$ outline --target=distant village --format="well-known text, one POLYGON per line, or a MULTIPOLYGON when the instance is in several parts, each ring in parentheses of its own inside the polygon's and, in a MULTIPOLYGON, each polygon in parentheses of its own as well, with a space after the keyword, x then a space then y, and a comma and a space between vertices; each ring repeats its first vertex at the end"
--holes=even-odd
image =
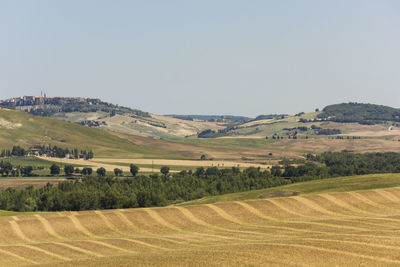
POLYGON ((0 100, 0 105, 4 107, 12 107, 29 112, 32 108, 52 106, 59 106, 72 103, 84 103, 90 105, 96 105, 102 103, 101 99, 93 98, 71 97, 47 97, 46 94, 42 92, 40 96, 31 96, 15 97, 8 99, 4 100, 0 100))

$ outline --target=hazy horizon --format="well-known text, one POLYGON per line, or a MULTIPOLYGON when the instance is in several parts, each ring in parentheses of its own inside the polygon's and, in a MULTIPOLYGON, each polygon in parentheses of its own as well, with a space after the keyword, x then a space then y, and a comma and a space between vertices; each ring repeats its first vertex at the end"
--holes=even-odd
POLYGON ((361 102, 399 107, 400 91, 400 48, 400 2, 396 1, 248 1, 202 1, 197 3, 177 0, 165 1, 10 1, 0 0, 0 76, 0 99, 26 95, 40 95, 41 90, 49 96, 75 96, 99 98, 105 101, 158 114, 234 115, 254 117, 261 114, 309 112, 327 105, 346 102, 361 102))

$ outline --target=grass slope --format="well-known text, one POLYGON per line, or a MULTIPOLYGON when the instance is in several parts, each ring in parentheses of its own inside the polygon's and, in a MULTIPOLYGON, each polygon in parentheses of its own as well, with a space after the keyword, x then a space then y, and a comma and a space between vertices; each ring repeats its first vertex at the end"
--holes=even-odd
POLYGON ((110 117, 108 113, 98 111, 100 112, 91 112, 87 113, 83 112, 61 113, 55 114, 54 118, 65 120, 69 122, 75 122, 73 123, 89 120, 99 121, 101 124, 100 128, 116 132, 134 135, 163 138, 173 138, 189 136, 206 129, 220 129, 224 127, 215 122, 183 120, 164 116, 151 114, 149 117, 137 116, 133 116, 130 114, 118 115, 110 117), (106 125, 105 125, 100 122, 106 122, 106 125))
POLYGON ((314 194, 332 192, 344 192, 382 188, 386 188, 400 186, 400 174, 371 174, 369 175, 351 176, 334 178, 291 184, 283 186, 257 190, 208 197, 183 203, 179 205, 192 205, 205 204, 228 201, 232 201, 254 199, 261 198, 266 195, 273 195, 274 192, 283 191, 297 192, 301 195, 306 194, 314 194))
POLYGON ((150 150, 134 144, 128 140, 119 137, 98 129, 78 125, 51 118, 35 116, 21 112, 1 108, 0 113, 0 148, 10 148, 14 145, 20 145, 26 147, 37 144, 49 144, 64 147, 84 149, 88 150, 92 149, 95 153, 95 157, 111 157, 170 158, 181 158, 173 153, 160 151, 156 149, 150 150))

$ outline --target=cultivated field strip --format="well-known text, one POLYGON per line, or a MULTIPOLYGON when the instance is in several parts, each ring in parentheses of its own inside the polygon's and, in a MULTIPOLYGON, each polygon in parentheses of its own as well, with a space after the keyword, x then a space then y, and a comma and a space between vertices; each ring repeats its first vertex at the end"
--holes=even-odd
POLYGON ((55 266, 67 266, 86 265, 90 266, 135 265, 242 265, 292 265, 300 266, 321 265, 340 265, 395 266, 400 265, 400 188, 391 188, 341 193, 330 193, 280 198, 225 202, 221 203, 191 206, 173 206, 161 208, 45 213, 32 215, 0 217, 0 266, 28 266, 32 265, 55 266))

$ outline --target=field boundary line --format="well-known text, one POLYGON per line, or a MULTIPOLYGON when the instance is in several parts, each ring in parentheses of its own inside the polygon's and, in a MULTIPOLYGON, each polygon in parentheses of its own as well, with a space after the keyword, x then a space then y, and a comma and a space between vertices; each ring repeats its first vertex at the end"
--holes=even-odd
POLYGON ((93 243, 104 246, 110 248, 122 251, 123 252, 130 254, 135 254, 138 252, 131 250, 133 251, 129 250, 126 249, 122 248, 121 248, 117 246, 109 244, 105 242, 98 240, 84 240, 87 242, 93 243))
MULTIPOLYGON (((336 235, 338 234, 348 236, 362 236, 369 237, 369 235, 367 235, 360 233, 356 234, 352 233, 338 233, 334 232, 324 231, 306 230, 311 233, 311 232, 315 234, 332 235, 336 235)), ((274 204, 279 208, 280 208, 285 211, 287 210, 288 213, 292 213, 301 217, 305 217, 313 219, 318 219, 318 218, 311 216, 304 215, 287 209, 287 208, 283 206, 279 203, 275 203, 274 200, 269 200, 270 202, 274 204)), ((374 237, 385 238, 394 238, 396 237, 380 236, 376 236, 374 237)), ((367 228, 360 228, 364 231, 368 231, 371 229, 367 228)), ((370 224, 375 226, 382 227, 382 225, 380 224, 370 224)), ((354 217, 357 219, 362 219, 365 217, 354 217)), ((287 222, 290 223, 299 223, 295 221, 291 222, 287 222)), ((351 223, 351 220, 347 219, 345 219, 345 221, 350 221, 351 223)), ((340 221, 344 218, 340 217, 340 221)), ((394 231, 389 229, 386 231, 394 231)), ((262 227, 264 226, 259 226, 262 227)))
MULTIPOLYGON (((264 262, 265 266, 269 266, 268 264, 280 264, 277 266, 293 266, 297 267, 301 266, 304 267, 308 267, 311 265, 302 264, 298 262, 295 263, 287 261, 281 261, 284 259, 280 258, 279 260, 275 258, 271 258, 271 255, 265 256, 262 254, 260 255, 259 253, 258 257, 260 257, 260 256, 264 258, 266 257, 266 260, 263 260, 263 264, 264 262)), ((236 251, 235 254, 240 254, 245 255, 251 257, 255 256, 254 255, 252 252, 238 251, 236 251)), ((262 244, 261 242, 260 244, 262 244)), ((274 266, 276 265, 272 265, 274 266)))
POLYGON ((49 221, 45 218, 42 216, 38 214, 33 215, 41 222, 47 232, 52 236, 58 239, 65 240, 67 240, 67 238, 65 238, 59 235, 54 229, 51 225, 49 221))
MULTIPOLYGON (((176 238, 185 240, 186 241, 181 241, 173 240, 169 238, 165 237, 161 237, 156 234, 153 233, 143 229, 141 229, 132 222, 127 218, 123 211, 119 210, 113 210, 113 214, 114 213, 123 221, 130 227, 140 233, 149 235, 155 238, 173 243, 180 244, 191 244, 183 238, 180 238, 176 237, 176 238)), ((194 244, 192 244, 190 245, 197 246, 194 244)))
MULTIPOLYGON (((215 212, 221 217, 226 220, 234 223, 240 225, 250 227, 253 229, 255 228, 274 229, 281 229, 282 231, 282 227, 276 226, 264 225, 260 225, 249 223, 244 222, 234 217, 221 208, 213 204, 206 204, 205 206, 209 207, 209 208, 215 212)), ((246 230, 246 232, 253 234, 259 235, 270 236, 276 236, 276 234, 257 231, 250 231, 246 230)), ((314 231, 312 232, 308 230, 300 230, 296 232, 305 232, 312 233, 321 234, 324 232, 320 232, 314 231)), ((294 231, 296 230, 292 230, 290 231, 294 231)))
MULTIPOLYGON (((391 221, 395 222, 399 222, 400 220, 398 220, 390 218, 385 218, 384 214, 373 213, 357 208, 350 204, 343 201, 332 195, 325 194, 320 196, 334 203, 339 206, 343 207, 349 210, 369 216, 374 216, 371 218, 378 220, 391 221)), ((347 217, 354 218, 366 218, 360 215, 355 215, 353 216, 349 216, 347 217)), ((356 196, 353 197, 357 198, 356 196)), ((367 217, 370 218, 372 217, 367 217)))
MULTIPOLYGON (((165 225, 167 228, 167 225, 171 225, 173 228, 170 229, 177 229, 174 231, 177 231, 183 233, 184 233, 195 236, 204 236, 217 238, 218 240, 223 239, 227 239, 234 240, 237 238, 225 236, 216 234, 200 233, 191 231, 187 231, 182 229, 180 229, 172 225, 163 219, 159 214, 154 211, 151 211, 155 213, 156 214, 152 214, 156 217, 152 217, 152 218, 160 223, 160 224, 165 223, 167 224, 165 225)), ((148 209, 147 211, 149 211, 148 209)))
POLYGON ((372 256, 356 253, 345 251, 338 250, 334 249, 323 248, 310 245, 295 244, 287 243, 263 243, 266 245, 275 246, 294 247, 310 249, 314 250, 327 252, 346 255, 356 257, 378 261, 392 263, 400 264, 400 260, 395 260, 382 257, 378 257, 372 256))
POLYGON ((35 241, 27 237, 22 231, 17 222, 18 221, 9 221, 9 223, 10 223, 14 233, 21 239, 30 243, 36 243, 35 241))
POLYGON ((113 231, 120 234, 123 233, 123 232, 116 228, 116 227, 104 214, 101 210, 95 210, 94 213, 98 215, 104 222, 107 226, 108 227, 113 231))
POLYGON ((387 188, 385 189, 380 189, 383 191, 393 196, 393 197, 397 199, 396 203, 397 202, 400 200, 400 197, 399 197, 392 192, 387 190, 387 188))
POLYGON ((399 202, 399 199, 394 197, 394 196, 388 193, 387 191, 383 190, 375 190, 373 191, 377 193, 381 196, 391 201, 391 202, 395 202, 395 203, 399 202))
MULTIPOLYGON (((249 234, 254 234, 254 232, 249 231, 237 230, 213 225, 206 222, 196 217, 191 211, 184 207, 175 207, 183 213, 183 215, 191 221, 199 225, 204 227, 213 229, 226 232, 240 233, 249 234)), ((227 237, 223 236, 223 238, 227 238, 231 239, 249 241, 255 241, 255 239, 236 238, 232 237, 227 237)))
POLYGON ((66 247, 79 252, 84 253, 84 254, 93 256, 98 257, 104 257, 104 255, 98 253, 82 248, 76 246, 61 242, 53 242, 53 244, 55 244, 66 247))
POLYGON ((122 211, 118 210, 112 210, 112 212, 118 216, 125 224, 139 232, 143 232, 146 233, 147 231, 139 229, 134 223, 130 221, 122 211))
MULTIPOLYGON (((365 215, 374 216, 378 216, 375 214, 370 214, 366 213, 362 210, 360 210, 355 207, 351 206, 347 203, 340 200, 340 199, 336 198, 331 194, 320 194, 317 196, 319 196, 326 199, 336 205, 349 211, 354 212, 360 213, 360 212, 365 215)), ((279 208, 291 214, 306 218, 315 219, 322 219, 315 216, 311 216, 302 214, 291 210, 278 203, 280 201, 272 200, 274 199, 269 199, 265 201, 269 201, 275 205, 279 208)), ((367 217, 365 217, 361 215, 349 215, 335 212, 334 214, 337 214, 338 218, 338 220, 348 221, 352 222, 352 219, 363 219, 367 217)), ((361 222, 364 224, 381 227, 383 225, 367 222, 361 222)), ((369 217, 367 218, 375 219, 380 219, 380 217, 369 217)), ((310 206, 311 209, 316 210, 311 207, 310 206)), ((364 229, 368 230, 368 228, 364 229)))
MULTIPOLYGON (((342 208, 344 208, 352 212, 354 212, 360 214, 377 216, 377 214, 373 214, 359 208, 355 207, 344 201, 343 201, 340 199, 331 194, 321 194, 320 197, 321 197, 342 208)), ((359 215, 355 215, 356 217, 359 215)))
MULTIPOLYGON (((387 210, 394 210, 392 209, 384 206, 380 204, 376 203, 373 201, 362 195, 358 192, 349 192, 347 193, 354 197, 358 199, 364 203, 371 206, 375 208, 387 210)), ((372 214, 377 214, 378 216, 382 216, 382 214, 380 213, 375 213, 375 212, 372 214)), ((399 219, 398 221, 400 221, 399 219)))
POLYGON ((64 256, 62 256, 60 255, 44 249, 30 245, 23 245, 23 247, 26 247, 31 249, 34 250, 41 252, 50 256, 52 256, 65 261, 69 261, 72 259, 64 256))
POLYGON ((312 209, 322 213, 322 214, 326 214, 332 216, 342 216, 346 217, 346 215, 339 213, 330 211, 321 206, 313 201, 308 199, 304 197, 292 197, 292 199, 296 200, 306 206, 312 209))
MULTIPOLYGON (((215 207, 214 211, 218 213, 219 208, 221 212, 225 213, 225 219, 232 222, 242 225, 250 227, 263 228, 274 228, 274 226, 261 225, 245 223, 238 220, 234 218, 230 215, 220 208, 212 204, 207 204, 210 208, 215 207), (229 220, 229 216, 233 218, 233 220, 229 220)), ((331 235, 335 234, 335 233, 327 231, 321 231, 311 230, 301 229, 295 230, 295 228, 293 229, 287 229, 285 230, 290 230, 296 232, 300 232, 312 234, 316 234, 331 235)), ((266 234, 267 233, 260 232, 256 232, 262 235, 266 234)), ((367 231, 370 229, 364 228, 366 229, 362 229, 363 231, 367 231)), ((223 213, 219 213, 220 216, 223 216, 223 213)), ((276 228, 281 228, 280 226, 276 226, 276 228)), ((357 235, 355 234, 348 234, 351 235, 357 235)), ((343 234, 347 234, 349 233, 345 233, 343 234)), ((360 231, 359 228, 358 231, 360 231)))
POLYGON ((85 228, 81 223, 78 218, 74 215, 69 215, 71 216, 66 216, 70 219, 77 230, 86 235, 93 238, 99 238, 98 236, 92 233, 85 228))
POLYGON ((396 246, 391 246, 378 244, 374 243, 366 242, 355 241, 343 240, 329 239, 313 238, 309 237, 305 237, 304 240, 311 240, 327 242, 331 242, 344 243, 360 245, 367 246, 375 247, 380 248, 391 249, 400 250, 400 247, 396 246))
POLYGON ((16 258, 34 265, 38 264, 39 263, 35 261, 19 255, 12 252, 7 251, 1 248, 0 247, 0 252, 16 258))
POLYGON ((175 231, 179 232, 183 232, 185 231, 171 224, 164 219, 155 211, 151 209, 145 209, 145 212, 152 218, 157 222, 166 227, 175 231))
MULTIPOLYGON (((356 234, 348 233, 339 233, 327 231, 304 230, 300 229, 299 228, 299 231, 310 233, 326 235, 330 236, 331 235, 336 235, 357 236, 365 236, 369 237, 369 235, 367 235, 360 233, 356 234)), ((366 228, 359 228, 350 226, 342 225, 344 226, 339 225, 335 225, 339 228, 355 228, 352 230, 363 231, 369 231, 372 229, 366 228)), ((314 224, 321 225, 325 226, 325 223, 312 222, 294 221, 287 221, 287 223, 291 223, 295 224, 299 223, 300 224, 307 224, 309 223, 314 224)), ((246 205, 247 204, 239 201, 234 201, 239 204, 242 203, 246 205)), ((378 237, 383 238, 387 238, 389 237, 383 236, 375 236, 378 237)), ((248 205, 253 209, 254 209, 258 212, 259 211, 255 208, 248 205)), ((377 224, 375 225, 380 227, 383 225, 377 224)), ((260 227, 264 227, 261 224, 260 227)), ((291 226, 287 228, 291 229, 291 226)), ((295 230, 293 231, 298 231, 294 228, 295 230)), ((348 221, 350 220, 346 220, 344 221, 348 221)), ((289 234, 288 237, 290 237, 289 234)))
POLYGON ((124 240, 130 242, 138 244, 149 247, 161 250, 169 250, 167 251, 173 250, 168 248, 167 248, 151 244, 143 241, 127 238, 120 238, 120 240, 124 240))
MULTIPOLYGON (((244 202, 239 201, 235 201, 235 202, 255 215, 261 218, 274 221, 275 222, 281 223, 300 224, 306 224, 322 226, 342 229, 345 228, 353 230, 362 231, 368 230, 367 228, 357 227, 348 226, 344 225, 337 225, 333 224, 316 222, 308 221, 292 221, 281 219, 274 219, 276 218, 269 219, 269 217, 268 216, 264 216, 260 211, 248 204, 244 202)), ((295 231, 303 231, 302 229, 298 229, 293 227, 279 226, 270 226, 273 227, 278 227, 284 229, 295 231)), ((303 230, 307 232, 309 231, 307 230, 303 230)), ((308 230, 311 231, 313 230, 308 230)))

